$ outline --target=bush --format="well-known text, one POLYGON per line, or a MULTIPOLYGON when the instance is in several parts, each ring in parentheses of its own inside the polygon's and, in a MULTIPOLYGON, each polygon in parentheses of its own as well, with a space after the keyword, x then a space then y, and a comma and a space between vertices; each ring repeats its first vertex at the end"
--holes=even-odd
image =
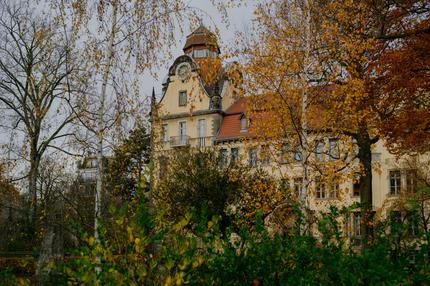
POLYGON ((75 285, 268 285, 422 285, 430 280, 430 271, 428 255, 428 246, 424 241, 409 248, 403 248, 400 252, 394 251, 390 237, 378 236, 374 244, 358 252, 345 246, 342 239, 335 234, 341 231, 333 222, 343 213, 333 208, 331 213, 323 215, 319 222, 322 238, 318 239, 311 235, 300 235, 293 232, 289 235, 269 235, 263 226, 261 213, 255 217, 256 224, 251 227, 244 227, 237 233, 233 233, 232 227, 223 232, 219 228, 220 216, 215 216, 209 221, 196 214, 189 213, 176 223, 157 223, 158 218, 153 223, 152 229, 147 228, 147 220, 141 225, 137 220, 140 211, 133 216, 123 213, 117 217, 115 229, 111 230, 115 239, 107 239, 105 234, 98 243, 91 237, 87 239, 88 245, 81 249, 79 257, 66 263, 63 272, 70 284, 75 285), (100 269, 100 273, 95 272, 96 266, 100 269), (413 252, 415 260, 410 260, 413 252))

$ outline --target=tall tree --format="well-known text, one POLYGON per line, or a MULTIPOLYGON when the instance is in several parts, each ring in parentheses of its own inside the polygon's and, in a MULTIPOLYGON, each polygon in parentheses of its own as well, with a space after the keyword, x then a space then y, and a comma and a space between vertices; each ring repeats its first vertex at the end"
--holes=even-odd
MULTIPOLYGON (((260 33, 256 43, 246 49, 247 61, 246 69, 249 78, 248 85, 251 94, 258 95, 255 108, 266 120, 254 124, 264 135, 282 142, 291 134, 296 134, 296 145, 304 146, 300 135, 303 131, 303 120, 309 120, 309 129, 316 141, 308 146, 309 154, 318 149, 320 137, 328 134, 342 138, 345 146, 343 160, 336 160, 333 168, 315 165, 315 171, 321 172, 341 170, 355 162, 350 155, 355 149, 351 143, 357 144, 356 156, 360 171, 360 184, 363 222, 362 233, 365 240, 369 239, 372 208, 372 146, 385 135, 394 142, 401 137, 396 136, 407 131, 405 124, 389 129, 390 125, 405 121, 415 113, 421 115, 413 116, 422 136, 428 129, 428 119, 419 116, 428 113, 428 84, 419 80, 428 77, 428 60, 412 59, 410 51, 417 46, 417 38, 426 44, 429 14, 428 3, 422 1, 312 1, 312 5, 306 5, 306 1, 272 1, 259 7, 257 14, 257 29, 260 33), (306 119, 300 111, 305 106, 300 100, 303 96, 303 75, 306 75, 309 99, 306 119), (401 71, 393 64, 398 56, 411 68, 401 71), (310 25, 305 16, 304 12, 310 12, 310 25), (306 37, 305 30, 310 28, 310 36, 306 37), (403 131, 393 133, 392 129, 403 131), (404 74, 406 79, 400 80, 404 74)), ((332 162, 322 162, 326 165, 332 162)))
MULTIPOLYGON (((89 120, 81 120, 85 125, 95 135, 97 155, 99 163, 95 209, 95 234, 97 238, 97 219, 100 213, 100 199, 103 189, 103 160, 107 139, 114 131, 123 130, 128 115, 135 115, 139 113, 139 108, 142 104, 139 91, 139 81, 134 79, 136 75, 140 75, 145 71, 166 62, 171 54, 170 46, 175 42, 175 33, 183 32, 184 22, 197 22, 199 11, 183 0, 142 1, 112 0, 97 1, 91 0, 66 2, 51 0, 60 8, 61 14, 65 17, 70 16, 70 21, 65 20, 64 23, 70 23, 74 26, 84 28, 80 31, 76 29, 77 33, 83 33, 85 52, 86 59, 93 64, 94 92, 97 96, 95 109, 88 112, 89 120)), ((225 13, 225 7, 220 0, 210 0, 219 10, 225 13)), ((114 137, 114 141, 122 138, 116 133, 114 137)))
POLYGON ((9 5, 2 1, 0 15, 0 103, 4 111, 4 118, 2 126, 18 135, 23 143, 24 157, 29 163, 28 184, 32 202, 32 217, 33 225, 36 221, 38 196, 36 182, 42 157, 49 148, 61 149, 57 142, 72 134, 66 130, 77 116, 78 104, 81 99, 78 91, 80 85, 75 85, 78 73, 77 69, 73 62, 70 50, 56 26, 37 17, 22 5, 9 5))

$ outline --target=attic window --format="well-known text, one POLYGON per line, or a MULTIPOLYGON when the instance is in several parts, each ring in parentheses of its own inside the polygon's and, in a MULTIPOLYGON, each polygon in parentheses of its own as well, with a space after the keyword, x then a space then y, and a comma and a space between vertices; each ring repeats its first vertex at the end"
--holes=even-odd
POLYGON ((248 122, 246 117, 243 114, 240 119, 240 131, 243 132, 247 131, 248 126, 248 122))

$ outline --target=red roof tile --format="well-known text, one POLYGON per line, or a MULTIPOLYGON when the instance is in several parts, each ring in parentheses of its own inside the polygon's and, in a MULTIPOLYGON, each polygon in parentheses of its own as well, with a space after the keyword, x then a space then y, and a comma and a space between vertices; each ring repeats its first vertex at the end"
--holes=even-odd
POLYGON ((246 112, 246 98, 241 98, 234 103, 226 110, 226 114, 244 113, 246 112))
POLYGON ((226 113, 221 124, 220 130, 216 139, 219 140, 235 139, 249 135, 249 131, 241 131, 240 120, 243 114, 245 114, 246 108, 246 102, 245 98, 242 98, 237 101, 230 107, 226 111, 226 113))

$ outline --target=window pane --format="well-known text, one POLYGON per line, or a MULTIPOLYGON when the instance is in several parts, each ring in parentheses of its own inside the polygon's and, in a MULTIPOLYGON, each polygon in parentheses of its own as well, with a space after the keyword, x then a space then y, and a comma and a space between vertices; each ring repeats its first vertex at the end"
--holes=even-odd
POLYGON ((186 91, 180 91, 179 94, 179 106, 186 106, 187 102, 187 96, 186 91))
POLYGON ((360 237, 361 235, 361 227, 360 229, 361 221, 361 214, 357 212, 353 214, 353 233, 355 237, 360 237))
POLYGON ((197 58, 202 58, 206 57, 207 51, 206 49, 202 50, 195 50, 194 53, 194 57, 197 58))
POLYGON ((222 166, 226 166, 228 162, 228 153, 227 149, 221 149, 220 152, 221 160, 221 164, 222 166))
POLYGON ((231 161, 233 162, 237 162, 238 160, 239 155, 238 148, 232 148, 231 151, 231 161))
POLYGON ((359 197, 360 195, 360 184, 359 182, 355 182, 354 184, 353 182, 353 196, 355 197, 359 197))
POLYGON ((248 151, 248 164, 251 166, 256 166, 257 162, 257 151, 256 149, 252 149, 248 151))
POLYGON ((316 178, 315 182, 316 194, 316 198, 321 199, 326 198, 326 195, 325 186, 324 182, 321 182, 321 178, 316 178))
POLYGON ((390 194, 395 195, 399 194, 400 193, 401 183, 401 175, 399 170, 394 170, 396 171, 390 171, 390 194))
POLYGON ((417 170, 408 170, 406 174, 406 190, 410 193, 412 193, 416 191, 417 185, 417 181, 416 176, 417 178, 416 171, 417 170))
POLYGON ((240 120, 240 125, 241 131, 243 131, 247 129, 247 121, 246 117, 242 117, 240 120))

